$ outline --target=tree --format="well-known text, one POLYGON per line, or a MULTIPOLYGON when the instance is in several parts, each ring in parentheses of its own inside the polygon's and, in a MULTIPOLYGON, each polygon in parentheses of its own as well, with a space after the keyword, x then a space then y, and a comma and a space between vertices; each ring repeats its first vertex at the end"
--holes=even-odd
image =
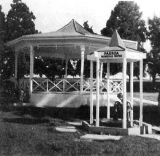
MULTIPOLYGON (((118 32, 122 39, 124 39, 138 41, 138 50, 141 51, 145 51, 144 47, 143 49, 143 44, 146 40, 146 32, 145 21, 141 19, 142 15, 142 12, 139 11, 139 6, 135 3, 132 1, 119 1, 117 5, 115 6, 114 10, 111 11, 111 15, 109 19, 106 24, 106 27, 101 30, 101 34, 105 36, 111 37, 116 28, 118 32)), ((116 74, 116 72, 118 72, 122 70, 121 68, 122 68, 120 64, 114 64, 112 69, 111 70, 111 74, 116 74), (117 67, 118 66, 120 67, 117 67), (114 70, 115 69, 117 70, 114 70)), ((138 76, 137 70, 137 66, 134 67, 136 67, 134 70, 134 75, 136 75, 138 76)), ((128 69, 128 73, 130 73, 129 71, 129 67, 128 69)))
POLYGON ((8 65, 8 66, 6 65, 13 57, 10 58, 9 55, 10 57, 9 51, 6 47, 4 43, 5 43, 6 37, 6 29, 5 14, 1 11, 2 7, 1 5, 0 7, 0 80, 2 81, 3 79, 7 79, 8 77, 8 75, 12 74, 12 66, 8 65))
MULTIPOLYGON (((2 7, 0 4, 0 36, 1 42, 3 41, 4 43, 5 40, 6 28, 5 15, 2 11, 2 9, 1 11, 2 7)), ((1 44, 2 44, 3 43, 1 43, 1 44)))
POLYGON ((20 0, 13 0, 13 3, 11 5, 11 9, 8 13, 7 18, 7 40, 9 41, 15 39, 24 35, 26 35, 38 33, 38 32, 35 28, 35 26, 34 22, 36 18, 35 17, 33 13, 33 12, 30 11, 27 5, 20 0))
POLYGON ((84 21, 84 25, 83 23, 84 29, 85 29, 89 32, 93 34, 95 34, 92 28, 92 26, 91 28, 88 24, 88 21, 86 21, 85 23, 84 21))
MULTIPOLYGON (((34 34, 38 32, 35 28, 35 24, 34 23, 35 17, 31 11, 29 9, 25 3, 24 3, 20 0, 13 0, 13 3, 11 4, 11 8, 8 13, 6 19, 6 42, 12 40, 13 40, 24 35, 34 34)), ((3 72, 3 76, 4 78, 8 78, 11 76, 13 76, 14 62, 14 53, 11 49, 7 48, 6 49, 4 55, 3 72)), ((24 63, 21 59, 24 57, 20 56, 19 55, 18 70, 18 76, 17 74, 18 79, 19 79, 25 75, 27 70, 25 70, 25 61, 24 63)))
POLYGON ((35 74, 39 74, 39 75, 41 78, 43 74, 44 75, 48 78, 54 80, 56 77, 61 78, 64 76, 65 70, 65 63, 64 63, 65 61, 61 59, 57 58, 46 58, 36 57, 35 59, 34 68, 35 66, 34 71, 35 74))
POLYGON ((44 61, 46 69, 44 72, 44 73, 48 78, 55 79, 56 77, 61 78, 64 76, 65 68, 64 70, 65 66, 65 62, 64 64, 65 61, 59 58, 44 58, 44 61))
POLYGON ((145 21, 141 19, 142 15, 142 12, 139 12, 139 6, 135 3, 132 1, 120 1, 116 6, 112 12, 110 17, 106 24, 106 27, 101 30, 101 34, 107 36, 111 37, 115 29, 117 29, 119 34, 120 34, 121 38, 125 39, 138 41, 138 49, 141 50, 143 49, 143 44, 146 40, 145 33, 146 35, 146 32, 145 21))
POLYGON ((156 75, 156 74, 160 74, 160 18, 159 18, 156 16, 154 16, 153 19, 148 19, 148 25, 149 25, 148 29, 149 29, 147 34, 149 41, 150 39, 151 47, 152 49, 148 55, 147 59, 148 61, 148 71, 150 75, 151 75, 153 79, 153 83, 155 83, 156 75))
MULTIPOLYGON (((85 78, 89 78, 90 76, 90 61, 89 60, 85 60, 84 63, 84 76, 85 78)), ((84 21, 83 27, 84 25, 84 29, 85 29, 89 32, 93 34, 97 34, 93 31, 92 26, 90 27, 88 23, 88 21, 86 21, 85 23, 84 21)), ((80 75, 80 71, 81 65, 80 60, 78 60, 77 65, 77 73, 79 73, 80 75)), ((93 72, 94 78, 96 73, 95 71, 97 69, 95 67, 97 66, 94 66, 94 72, 93 70, 94 74, 93 72)))
POLYGON ((76 60, 69 60, 68 63, 67 74, 73 76, 73 78, 76 77, 77 71, 76 73, 77 63, 78 60, 74 59, 76 60))
POLYGON ((4 40, 5 36, 4 38, 5 34, 5 14, 1 11, 2 7, 1 5, 0 8, 0 63, 2 63, 2 56, 4 52, 4 40))

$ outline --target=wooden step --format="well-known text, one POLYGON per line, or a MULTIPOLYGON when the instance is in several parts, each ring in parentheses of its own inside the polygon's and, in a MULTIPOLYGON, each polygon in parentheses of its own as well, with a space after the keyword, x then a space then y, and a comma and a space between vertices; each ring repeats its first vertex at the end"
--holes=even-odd
POLYGON ((152 126, 152 133, 155 134, 160 134, 160 127, 154 126, 152 126))

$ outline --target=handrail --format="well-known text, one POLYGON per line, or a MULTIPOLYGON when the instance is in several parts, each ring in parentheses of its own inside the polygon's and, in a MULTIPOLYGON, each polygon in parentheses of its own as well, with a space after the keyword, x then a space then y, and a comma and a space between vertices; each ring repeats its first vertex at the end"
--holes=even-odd
POLYGON ((79 91, 78 88, 75 87, 76 84, 80 86, 80 80, 77 81, 72 84, 68 81, 64 79, 65 83, 66 82, 71 86, 69 87, 65 90, 66 92, 70 89, 73 88, 77 91, 79 91))
MULTIPOLYGON (((74 92, 72 91, 80 92, 80 79, 58 79, 51 81, 53 80, 47 79, 42 79, 34 78, 31 80, 33 83, 33 92, 47 92, 45 93, 53 92, 57 92, 57 93, 61 92, 65 93, 66 92, 74 92)), ((109 80, 109 92, 112 93, 117 93, 122 92, 122 82, 120 79, 119 81, 115 80, 109 80)), ((84 79, 83 82, 83 92, 87 92, 90 91, 91 86, 90 85, 90 79, 84 79)), ((103 80, 99 82, 100 86, 100 92, 103 93, 107 92, 107 81, 108 80, 104 79, 103 80)), ((29 79, 25 79, 20 81, 20 87, 22 88, 26 88, 26 86, 29 86, 29 79)), ((96 89, 96 79, 93 79, 93 90, 95 93, 96 89)))

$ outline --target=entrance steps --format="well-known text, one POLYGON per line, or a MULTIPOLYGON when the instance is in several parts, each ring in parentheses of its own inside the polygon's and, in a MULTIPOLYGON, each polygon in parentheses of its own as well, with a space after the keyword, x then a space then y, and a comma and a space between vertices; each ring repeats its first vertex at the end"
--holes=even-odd
POLYGON ((155 134, 160 134, 160 127, 154 126, 152 126, 152 133, 155 134))

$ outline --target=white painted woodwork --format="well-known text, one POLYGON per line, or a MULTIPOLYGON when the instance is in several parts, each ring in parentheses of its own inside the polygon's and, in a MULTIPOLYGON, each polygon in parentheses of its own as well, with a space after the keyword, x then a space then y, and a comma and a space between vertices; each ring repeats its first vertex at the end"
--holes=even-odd
POLYGON ((69 56, 65 55, 65 78, 67 78, 67 74, 68 62, 68 57, 69 56))
POLYGON ((143 118, 143 60, 141 60, 140 63, 140 126, 142 126, 143 118))
POLYGON ((97 56, 96 64, 97 62, 96 69, 96 127, 100 126, 99 125, 99 71, 100 69, 99 64, 100 66, 99 62, 99 58, 97 56))
POLYGON ((93 124, 93 61, 90 61, 90 124, 93 124))
POLYGON ((81 77, 80 90, 81 95, 83 92, 83 80, 84 66, 84 57, 85 47, 83 46, 81 46, 81 77))
POLYGON ((103 62, 101 62, 100 65, 100 80, 102 83, 103 76, 102 78, 103 74, 103 62))
MULTIPOLYGON (((66 54, 65 56, 65 73, 64 78, 67 79, 67 74, 68 62, 68 58, 66 54)), ((64 79, 63 81, 63 92, 65 92, 66 85, 66 81, 64 79)))
POLYGON ((33 74, 34 70, 33 72, 34 68, 34 52, 33 45, 31 45, 30 48, 30 81, 29 79, 30 83, 30 96, 32 94, 33 88, 33 84, 32 77, 33 79, 33 74))
POLYGON ((127 65, 126 58, 124 58, 123 61, 123 128, 127 128, 126 121, 126 100, 127 102, 126 97, 126 73, 127 65))
MULTIPOLYGON (((134 67, 133 69, 134 65, 133 67, 133 62, 130 62, 130 100, 132 108, 133 108, 133 89, 134 89, 133 86, 133 73, 134 67)), ((131 111, 131 126, 133 126, 133 109, 131 111)))
POLYGON ((109 120, 110 116, 110 95, 109 97, 110 90, 109 86, 110 76, 110 64, 108 61, 107 66, 107 117, 109 120))

